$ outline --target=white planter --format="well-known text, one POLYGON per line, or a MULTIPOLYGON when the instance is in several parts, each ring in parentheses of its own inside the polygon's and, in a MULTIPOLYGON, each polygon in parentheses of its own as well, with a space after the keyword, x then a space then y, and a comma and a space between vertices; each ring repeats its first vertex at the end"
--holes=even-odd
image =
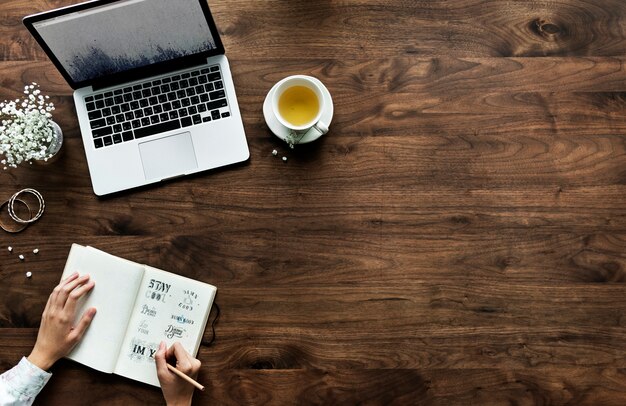
POLYGON ((53 138, 47 150, 49 158, 46 160, 42 159, 31 161, 38 165, 45 165, 56 161, 60 155, 61 148, 63 143, 63 134, 61 129, 59 125, 55 122, 51 120, 51 124, 53 128, 53 138))
POLYGON ((54 137, 49 147, 48 146, 48 151, 52 156, 51 158, 55 156, 61 149, 63 142, 63 134, 61 128, 56 122, 52 121, 51 122, 54 132, 54 137))

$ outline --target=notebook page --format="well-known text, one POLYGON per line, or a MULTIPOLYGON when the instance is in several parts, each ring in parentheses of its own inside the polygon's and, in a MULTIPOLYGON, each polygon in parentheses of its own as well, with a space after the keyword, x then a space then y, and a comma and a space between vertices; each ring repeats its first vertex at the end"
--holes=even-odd
POLYGON ((88 307, 96 307, 97 313, 82 339, 68 356, 68 358, 103 372, 112 373, 127 326, 130 315, 141 280, 144 271, 142 266, 116 257, 93 248, 73 244, 63 273, 62 280, 77 270, 81 275, 88 273, 95 282, 95 286, 88 295, 78 307, 76 318, 77 322, 88 307))
POLYGON ((114 373, 156 386, 160 386, 157 378, 155 362, 153 357, 161 341, 165 341, 168 347, 176 341, 180 342, 187 351, 196 356, 217 289, 211 285, 154 268, 145 265, 145 272, 124 340, 114 373))

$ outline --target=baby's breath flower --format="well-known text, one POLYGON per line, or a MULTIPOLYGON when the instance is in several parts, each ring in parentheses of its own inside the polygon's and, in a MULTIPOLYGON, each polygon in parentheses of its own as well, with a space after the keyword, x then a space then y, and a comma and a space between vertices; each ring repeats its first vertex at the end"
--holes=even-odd
POLYGON ((53 155, 47 152, 53 138, 54 132, 52 124, 50 111, 54 111, 54 105, 47 101, 49 96, 42 96, 38 85, 34 82, 24 87, 24 100, 6 101, 0 104, 0 112, 3 117, 0 126, 0 154, 5 157, 0 161, 5 170, 9 167, 15 167, 24 161, 32 164, 32 160, 42 160, 46 161, 53 155))

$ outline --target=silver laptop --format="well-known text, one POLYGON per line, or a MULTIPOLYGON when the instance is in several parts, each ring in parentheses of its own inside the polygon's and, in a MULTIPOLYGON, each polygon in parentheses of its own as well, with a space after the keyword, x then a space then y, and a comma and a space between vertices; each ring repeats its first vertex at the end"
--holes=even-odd
POLYGON ((75 103, 94 192, 102 195, 248 160, 249 152, 229 66, 217 29, 205 0, 96 0, 26 17, 23 22, 74 90, 75 103))

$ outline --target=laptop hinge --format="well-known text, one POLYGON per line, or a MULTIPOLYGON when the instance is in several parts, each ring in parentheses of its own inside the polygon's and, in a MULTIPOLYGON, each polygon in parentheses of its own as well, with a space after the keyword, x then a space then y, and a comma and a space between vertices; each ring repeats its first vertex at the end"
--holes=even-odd
POLYGON ((125 83, 127 81, 97 81, 99 82, 93 84, 92 87, 94 91, 97 91, 106 88, 111 87, 125 83))
POLYGON ((147 78, 151 76, 160 74, 161 72, 148 73, 144 71, 143 74, 135 73, 137 74, 126 74, 121 76, 117 75, 113 77, 102 79, 97 80, 92 86, 93 90, 96 91, 106 88, 120 85, 137 80, 147 78))
POLYGON ((200 57, 188 57, 181 60, 174 60, 147 67, 140 68, 110 76, 109 77, 96 80, 92 85, 93 90, 98 90, 119 85, 138 80, 144 79, 150 77, 203 64, 206 62, 206 57, 200 57))

